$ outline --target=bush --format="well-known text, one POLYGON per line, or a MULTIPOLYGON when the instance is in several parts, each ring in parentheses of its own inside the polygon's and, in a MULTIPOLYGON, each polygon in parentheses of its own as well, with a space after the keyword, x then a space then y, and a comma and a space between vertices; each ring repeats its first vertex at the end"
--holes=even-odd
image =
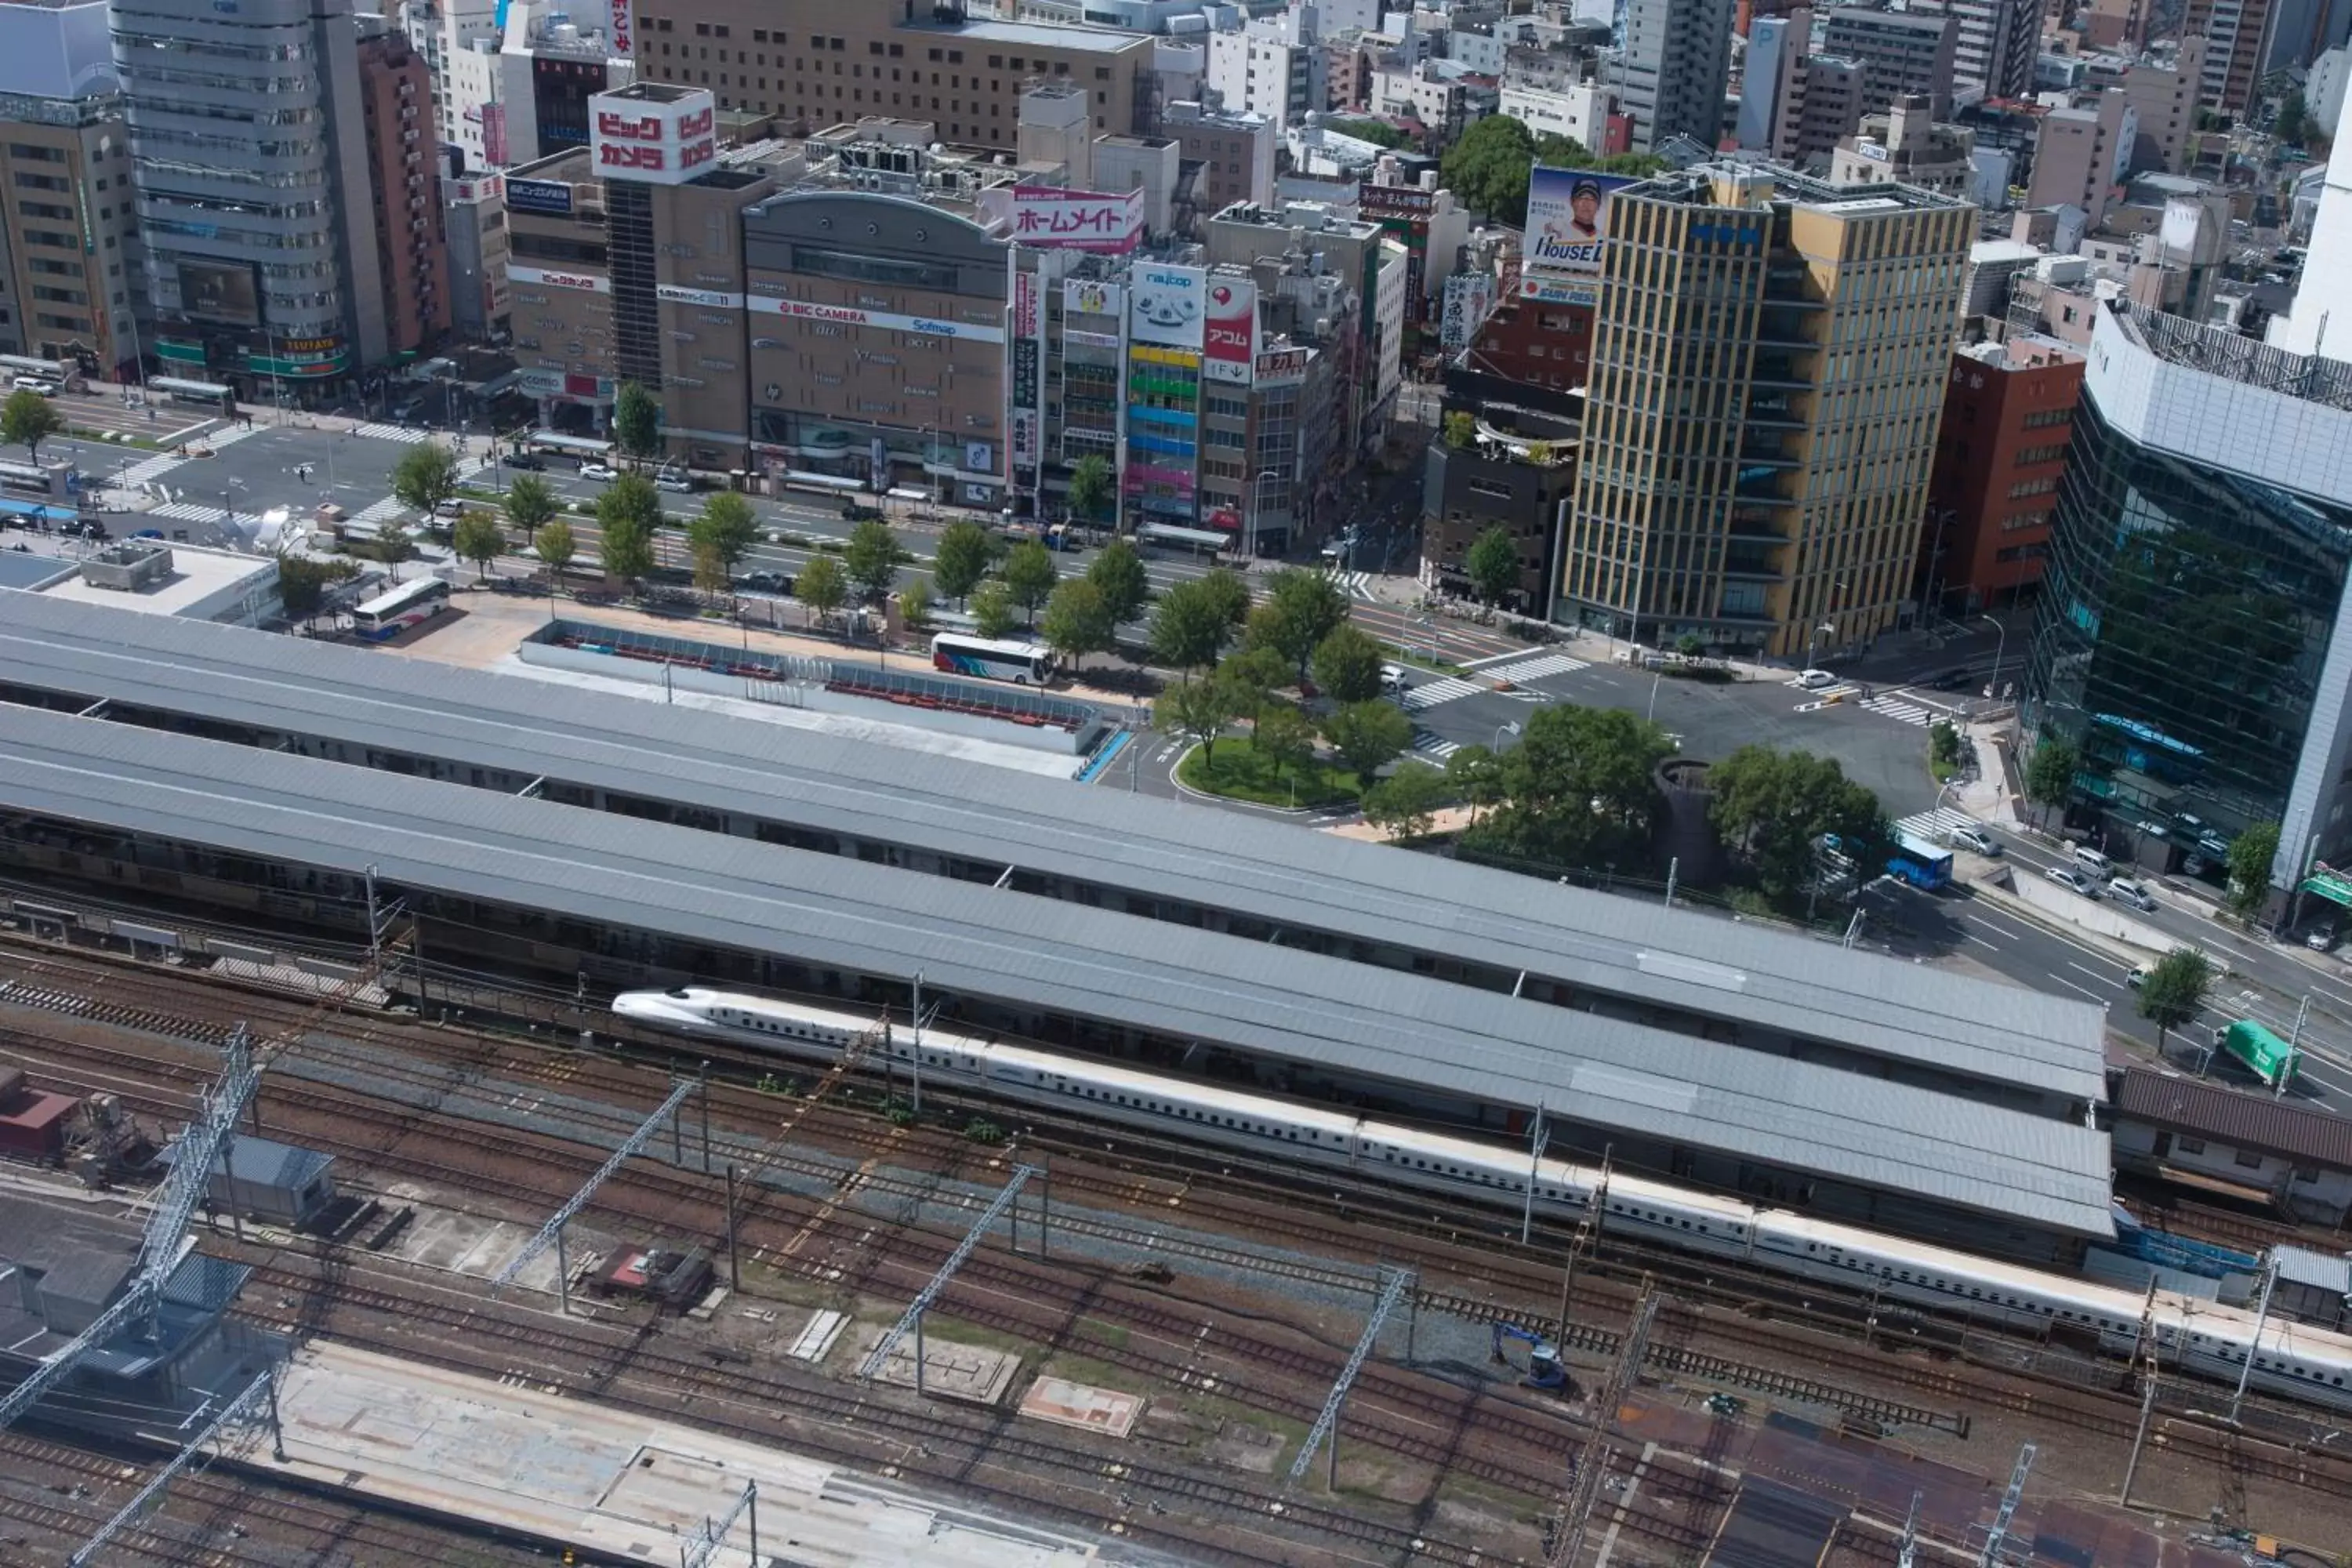
POLYGON ((983 1145, 999 1145, 1006 1141, 1005 1129, 992 1121, 976 1117, 965 1125, 963 1134, 968 1141, 983 1145))

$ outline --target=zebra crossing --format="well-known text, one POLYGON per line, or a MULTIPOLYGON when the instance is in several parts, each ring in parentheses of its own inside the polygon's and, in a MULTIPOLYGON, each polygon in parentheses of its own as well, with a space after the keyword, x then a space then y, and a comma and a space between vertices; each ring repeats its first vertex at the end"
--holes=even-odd
POLYGON ((1462 749, 1462 743, 1441 739, 1431 731, 1416 728, 1410 751, 1441 765, 1455 752, 1462 749))
POLYGON ((219 522, 227 515, 222 506, 194 501, 175 501, 149 509, 139 515, 143 521, 152 521, 219 522))
POLYGON ((355 436, 410 444, 421 443, 429 438, 429 431, 388 423, 368 423, 357 426, 351 432, 355 436))
MULTIPOLYGON (((160 453, 127 468, 116 480, 117 488, 131 489, 158 479, 191 460, 174 450, 160 453)), ((243 426, 235 426, 201 437, 198 443, 215 451, 255 435, 255 429, 243 426)))
POLYGON ((1367 572, 1352 571, 1332 573, 1334 583, 1341 588, 1353 599, 1377 603, 1378 596, 1372 586, 1374 574, 1367 572))
POLYGON ((1489 690, 1488 687, 1452 677, 1442 677, 1437 679, 1409 688, 1399 699, 1401 707, 1407 711, 1415 711, 1489 690))
POLYGON ((1516 684, 1549 676, 1572 673, 1589 667, 1589 662, 1561 654, 1547 654, 1526 659, 1485 668, 1482 673, 1495 679, 1516 684))
POLYGON ((1958 828, 1982 828, 1983 825, 1959 810, 1950 807, 1938 807, 1898 819, 1895 825, 1898 831, 1931 844, 1942 842, 1945 833, 1958 828))
POLYGON ((1915 702, 1906 700, 1900 693, 1885 696, 1876 696, 1864 700, 1858 706, 1904 723, 1922 727, 1931 724, 1941 715, 1930 709, 1915 702))

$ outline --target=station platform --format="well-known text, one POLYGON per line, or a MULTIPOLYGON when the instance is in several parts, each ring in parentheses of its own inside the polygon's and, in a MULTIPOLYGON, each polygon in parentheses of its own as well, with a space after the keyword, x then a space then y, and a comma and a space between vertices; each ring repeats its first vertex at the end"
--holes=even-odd
POLYGON ((1094 1542, 937 1504, 845 1468, 633 1414, 331 1343, 314 1342, 299 1352, 282 1373, 279 1405, 287 1460, 274 1461, 265 1436, 240 1457, 243 1466, 354 1496, 488 1525, 604 1558, 671 1563, 708 1521, 726 1517, 751 1481, 756 1481, 760 1556, 740 1519, 711 1560, 717 1568, 756 1568, 772 1562, 835 1568, 906 1564, 956 1568, 1078 1568, 1105 1562, 1094 1542))

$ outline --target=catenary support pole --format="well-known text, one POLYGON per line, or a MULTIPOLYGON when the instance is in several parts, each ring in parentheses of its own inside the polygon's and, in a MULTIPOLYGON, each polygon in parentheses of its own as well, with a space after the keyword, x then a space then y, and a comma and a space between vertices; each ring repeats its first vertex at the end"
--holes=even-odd
POLYGON ((727 1194, 727 1242, 730 1266, 730 1289, 740 1292, 740 1259, 737 1226, 738 1202, 738 1167, 732 1161, 726 1166, 727 1194))

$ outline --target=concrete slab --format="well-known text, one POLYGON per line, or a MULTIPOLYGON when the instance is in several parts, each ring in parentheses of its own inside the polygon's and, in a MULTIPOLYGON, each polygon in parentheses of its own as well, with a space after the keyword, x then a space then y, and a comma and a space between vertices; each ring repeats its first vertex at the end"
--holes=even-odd
POLYGON ((1042 1421, 1076 1427, 1118 1438, 1129 1436, 1145 1402, 1140 1395, 1083 1384, 1058 1378, 1041 1377, 1034 1381, 1018 1407, 1020 1414, 1042 1421))
POLYGON ((821 1363, 830 1352, 850 1321, 845 1313, 830 1310, 814 1310, 787 1352, 792 1358, 814 1363, 821 1363))
POLYGON ((1249 1474, 1272 1475, 1285 1446, 1285 1439, 1277 1433, 1242 1422, 1229 1421, 1223 1425, 1203 1453, 1208 1461, 1249 1474))
MULTIPOLYGON (((929 1395, 992 1406, 1003 1402, 1021 1365, 1020 1356, 926 1336, 923 1357, 923 1389, 929 1395)), ((899 1340, 875 1375, 877 1381, 905 1388, 916 1387, 916 1336, 910 1332, 899 1340)), ((885 1331, 878 1329, 866 1337, 861 1357, 880 1341, 885 1331)))
MULTIPOLYGON (((551 1543, 654 1563, 674 1562, 686 1531, 729 1510, 750 1482, 757 1483, 761 1555, 825 1568, 1075 1568, 1102 1561, 1097 1542, 935 1503, 825 1462, 656 1420, 320 1342, 297 1353, 281 1380, 280 1406, 288 1458, 274 1461, 265 1437, 247 1447, 236 1462, 357 1495, 499 1526, 551 1543)), ((712 1561, 722 1568, 753 1568, 747 1527, 741 1523, 712 1561)))
MULTIPOLYGON (((483 1279, 493 1278, 534 1233, 531 1229, 509 1222, 420 1205, 415 1218, 389 1250, 391 1255, 418 1266, 483 1279)), ((513 1286, 551 1295, 558 1293, 556 1250, 551 1248, 519 1273, 513 1286)), ((604 1237, 571 1226, 566 1240, 567 1261, 576 1273, 589 1264, 607 1244, 604 1237)))

